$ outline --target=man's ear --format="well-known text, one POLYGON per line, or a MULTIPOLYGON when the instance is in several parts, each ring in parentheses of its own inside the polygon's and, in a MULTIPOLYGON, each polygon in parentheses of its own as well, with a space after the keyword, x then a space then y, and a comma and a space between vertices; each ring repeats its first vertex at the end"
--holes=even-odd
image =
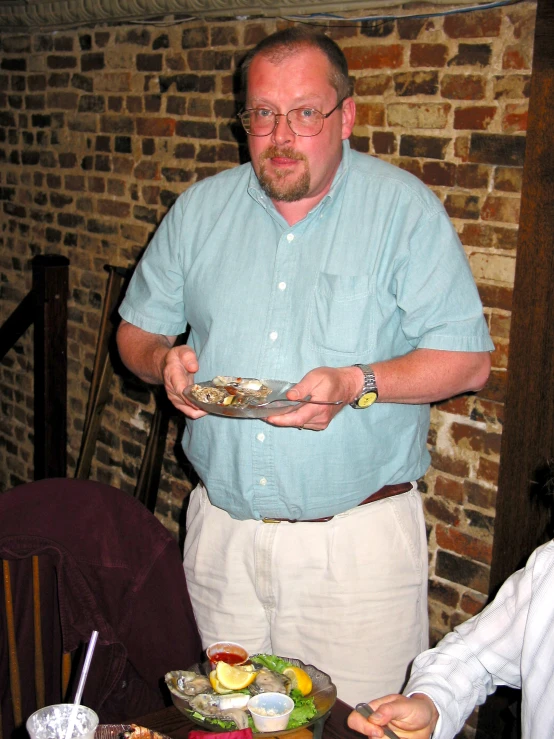
POLYGON ((349 138, 355 123, 356 111, 356 105, 352 97, 348 97, 343 101, 342 108, 342 140, 349 138))

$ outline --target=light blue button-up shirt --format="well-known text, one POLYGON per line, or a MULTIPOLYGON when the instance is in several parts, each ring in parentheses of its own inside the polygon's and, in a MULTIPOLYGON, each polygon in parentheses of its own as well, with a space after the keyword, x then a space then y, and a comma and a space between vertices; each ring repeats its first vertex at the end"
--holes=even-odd
MULTIPOLYGON (((439 200, 417 178, 393 166, 354 151, 344 142, 342 160, 330 191, 303 220, 290 227, 261 189, 249 163, 197 183, 180 196, 162 223, 135 272, 119 312, 125 320, 153 334, 178 335, 190 324, 189 342, 199 358, 198 383, 222 375, 268 378, 298 382, 312 368, 376 362, 405 354, 417 348, 457 351, 489 351, 493 348, 474 281, 462 246, 439 200)), ((209 416, 187 422, 182 448, 207 488, 211 502, 237 519, 272 517, 306 520, 331 515, 351 508, 384 485, 418 479, 427 469, 430 459, 426 446, 429 423, 429 405, 378 403, 363 411, 345 407, 324 432, 299 434, 296 428, 276 428, 262 421, 209 416)))

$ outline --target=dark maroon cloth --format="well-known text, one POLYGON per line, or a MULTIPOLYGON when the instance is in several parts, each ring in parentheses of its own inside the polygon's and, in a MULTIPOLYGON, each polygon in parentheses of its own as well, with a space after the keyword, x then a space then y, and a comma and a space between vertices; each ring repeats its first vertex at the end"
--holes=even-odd
MULTIPOLYGON (((167 671, 186 668, 200 659, 201 645, 188 593, 178 544, 162 524, 140 503, 127 493, 107 485, 90 481, 49 479, 23 485, 0 495, 0 558, 9 560, 15 590, 18 648, 24 693, 24 716, 34 709, 34 686, 31 565, 30 555, 39 554, 41 563, 41 598, 43 602, 43 645, 47 655, 54 654, 62 641, 64 650, 81 654, 94 629, 100 633, 81 702, 99 713, 101 723, 116 723, 163 708, 170 699, 162 679, 167 671)), ((3 585, 0 585, 0 701, 5 737, 9 737, 13 728, 11 704, 7 688, 8 662, 3 585)), ((59 666, 55 663, 47 673, 46 704, 59 702, 59 666)))
POLYGON ((252 739, 253 737, 252 731, 249 727, 245 729, 218 733, 216 732, 208 732, 200 730, 191 730, 188 735, 188 739, 213 739, 216 737, 220 737, 224 739, 252 739))

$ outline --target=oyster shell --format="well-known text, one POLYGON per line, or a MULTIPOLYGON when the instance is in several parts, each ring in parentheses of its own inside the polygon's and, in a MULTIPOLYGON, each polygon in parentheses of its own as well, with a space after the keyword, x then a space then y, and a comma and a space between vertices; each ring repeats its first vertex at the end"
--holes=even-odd
POLYGON ((222 720, 230 720, 234 722, 238 729, 243 729, 248 727, 248 717, 246 711, 246 705, 250 697, 250 695, 238 693, 236 694, 223 695, 209 694, 200 694, 195 696, 189 700, 189 705, 191 709, 209 718, 216 718, 222 720))
POLYGON ((170 672, 165 675, 165 681, 170 691, 177 696, 181 698, 199 695, 197 694, 213 692, 210 682, 208 677, 199 674, 193 671, 176 670, 170 672))
POLYGON ((275 692, 289 694, 291 689, 291 681, 283 674, 262 667, 259 671, 254 681, 250 687, 250 691, 255 694, 266 692, 275 692))

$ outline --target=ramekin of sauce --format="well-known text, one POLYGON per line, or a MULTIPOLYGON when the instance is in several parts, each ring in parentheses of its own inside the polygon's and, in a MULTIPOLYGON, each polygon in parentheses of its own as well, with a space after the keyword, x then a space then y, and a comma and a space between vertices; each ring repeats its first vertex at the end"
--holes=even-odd
POLYGON ((206 654, 214 670, 218 661, 224 662, 231 665, 241 665, 247 662, 249 655, 245 648, 240 645, 240 644, 228 641, 222 641, 211 644, 206 650, 206 654))

